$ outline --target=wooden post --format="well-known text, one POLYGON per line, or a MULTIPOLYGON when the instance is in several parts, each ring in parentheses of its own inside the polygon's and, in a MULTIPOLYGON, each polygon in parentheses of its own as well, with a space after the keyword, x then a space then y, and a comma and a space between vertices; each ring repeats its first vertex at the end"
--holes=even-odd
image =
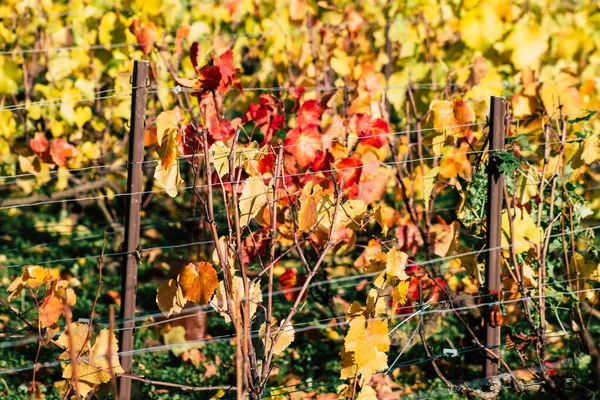
MULTIPOLYGON (((489 302, 499 301, 501 294, 501 252, 502 216, 504 174, 499 171, 500 159, 495 156, 496 151, 504 149, 504 140, 506 105, 504 97, 491 96, 489 143, 490 155, 488 165, 487 230, 486 238, 487 254, 485 276, 485 291, 489 302)), ((494 354, 500 356, 500 329, 501 311, 499 305, 491 307, 485 318, 485 337, 484 341, 485 347, 489 346, 494 354)), ((486 351, 484 365, 484 377, 492 377, 499 373, 499 361, 486 351)))
MULTIPOLYGON (((140 233, 140 210, 142 198, 142 164, 144 153, 144 127, 146 115, 147 91, 147 82, 149 66, 149 61, 135 61, 134 66, 132 84, 132 99, 129 141, 127 191, 129 195, 126 212, 124 243, 124 249, 127 253, 124 257, 122 271, 122 281, 121 292, 122 300, 120 316, 123 322, 119 343, 121 352, 126 352, 121 356, 120 363, 126 374, 130 372, 133 358, 130 352, 133 348, 133 330, 135 326, 135 313, 138 258, 138 248, 140 233)), ((131 396, 131 379, 120 379, 119 400, 129 400, 131 396)))

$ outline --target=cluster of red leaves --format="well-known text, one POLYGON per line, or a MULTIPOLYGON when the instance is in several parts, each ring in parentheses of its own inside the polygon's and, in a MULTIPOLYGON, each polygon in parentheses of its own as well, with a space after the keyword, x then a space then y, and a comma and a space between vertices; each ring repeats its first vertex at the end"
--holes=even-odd
MULTIPOLYGON (((295 301, 298 296, 300 289, 304 284, 306 280, 307 274, 298 274, 297 269, 295 268, 288 268, 283 274, 279 276, 278 281, 281 288, 283 292, 283 296, 290 302, 295 301)), ((305 291, 302 301, 306 298, 306 293, 305 291)))
POLYGON ((67 159, 73 157, 76 153, 76 148, 71 144, 61 138, 55 138, 49 143, 43 132, 36 132, 34 138, 30 140, 30 146, 33 152, 44 162, 49 163, 51 162, 60 167, 67 165, 67 159))

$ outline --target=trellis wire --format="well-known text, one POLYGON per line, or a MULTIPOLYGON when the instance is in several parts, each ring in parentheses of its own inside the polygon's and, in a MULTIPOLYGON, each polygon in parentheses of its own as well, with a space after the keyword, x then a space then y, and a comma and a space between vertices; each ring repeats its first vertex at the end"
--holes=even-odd
MULTIPOLYGON (((123 352, 119 352, 96 356, 91 358, 103 358, 109 356, 116 356, 142 354, 142 353, 163 351, 203 343, 215 343, 232 340, 236 335, 223 335, 214 337, 201 339, 178 343, 150 347, 123 352)), ((22 372, 31 370, 34 368, 51 368, 63 364, 69 364, 71 360, 63 360, 53 362, 41 363, 10 369, 6 369, 0 370, 0 375, 22 372)), ((338 326, 344 326, 349 324, 349 321, 341 321, 334 324, 326 324, 312 325, 304 328, 294 329, 295 334, 316 329, 327 329, 338 326)), ((479 305, 452 309, 423 311, 421 314, 428 314, 434 312, 440 313, 453 312, 451 311, 491 306, 498 304, 496 300, 495 302, 485 303, 479 305)), ((528 299, 535 299, 553 297, 576 292, 566 292, 543 296, 532 296, 528 299)), ((399 318, 397 315, 390 317, 383 317, 371 318, 368 320, 391 320, 399 318)), ((473 345, 465 347, 471 351, 482 350, 486 346, 477 346, 472 350, 473 345)), ((250 336, 251 339, 261 338, 256 329, 250 336)), ((592 288, 576 291, 581 292, 599 291, 600 288, 592 288)), ((413 365, 416 365, 440 357, 435 355, 433 358, 428 358, 423 361, 421 360, 413 365)), ((527 298, 504 301, 503 303, 521 302, 527 298)), ((91 357, 82 357, 81 361, 90 361, 91 357)), ((409 366, 404 363, 400 363, 397 368, 409 366)))

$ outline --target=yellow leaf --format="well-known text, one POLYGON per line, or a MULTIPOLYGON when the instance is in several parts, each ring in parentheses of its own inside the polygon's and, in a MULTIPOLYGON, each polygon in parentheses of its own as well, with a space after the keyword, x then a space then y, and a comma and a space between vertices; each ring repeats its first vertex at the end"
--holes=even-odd
POLYGON ((162 186, 168 195, 172 197, 176 197, 178 192, 177 187, 184 181, 181 179, 179 165, 178 163, 174 163, 167 167, 166 168, 160 165, 156 167, 154 177, 162 186))
POLYGON ((156 301, 160 309, 167 317, 174 313, 180 312, 185 304, 186 300, 181 289, 172 278, 161 283, 158 288, 156 301))
POLYGON ((503 23, 489 3, 484 3, 465 13, 461 14, 459 28, 462 39, 467 46, 473 49, 483 52, 503 36, 503 23))
POLYGON ((393 302, 392 308, 394 311, 398 304, 403 305, 405 304, 407 299, 408 294, 409 280, 398 283, 398 285, 394 287, 392 294, 393 302))
POLYGON ((308 232, 315 228, 318 221, 318 217, 317 208, 323 196, 323 191, 320 185, 313 186, 313 182, 309 181, 303 190, 300 199, 300 209, 298 215, 298 219, 299 229, 304 232, 308 232))
POLYGON ((186 334, 186 330, 184 326, 173 326, 169 331, 164 334, 164 341, 166 345, 174 345, 179 344, 179 345, 171 347, 171 351, 175 356, 179 356, 186 351, 199 348, 202 346, 202 342, 191 343, 187 343, 186 334))
POLYGON ((70 329, 68 329, 58 338, 57 342, 67 350, 59 355, 59 359, 65 360, 70 359, 70 353, 81 354, 82 358, 75 361, 75 363, 68 364, 64 369, 62 377, 70 380, 73 376, 73 366, 75 368, 78 384, 77 388, 80 395, 84 397, 95 387, 100 384, 110 381, 111 376, 109 371, 111 367, 114 374, 120 374, 124 372, 119 362, 118 354, 118 342, 115 336, 108 329, 104 329, 99 333, 93 346, 89 348, 89 341, 86 342, 88 331, 88 325, 76 323, 69 326, 72 330, 72 339, 69 339, 70 329), (72 342, 73 348, 69 348, 72 342))
POLYGON ((213 143, 209 150, 212 157, 212 161, 214 165, 216 171, 219 177, 222 178, 229 173, 229 160, 228 158, 231 150, 223 141, 218 141, 213 143))
POLYGON ((430 206, 431 194, 437 180, 437 176, 440 170, 440 166, 437 166, 428 171, 428 173, 423 176, 423 192, 424 206, 426 211, 429 211, 430 206))
POLYGON ((275 318, 272 318, 271 323, 270 337, 266 337, 266 322, 260 325, 259 336, 262 340, 266 349, 271 349, 272 341, 281 330, 281 334, 273 346, 272 349, 274 355, 279 355, 293 342, 295 333, 291 322, 285 327, 282 326, 285 321, 281 321, 280 326, 276 327, 277 323, 275 318))
POLYGON ((468 127, 461 126, 474 122, 475 118, 475 114, 470 104, 461 99, 457 98, 450 102, 446 100, 435 100, 431 103, 429 108, 433 112, 434 118, 433 124, 435 129, 439 132, 443 132, 450 129, 450 132, 455 133, 465 132, 468 127))
POLYGON ((246 180, 239 200, 240 218, 240 223, 243 228, 248 225, 251 219, 255 218, 259 212, 268 202, 267 194, 268 188, 264 183, 262 178, 258 177, 251 177, 246 180))
MULTIPOLYGON (((226 323, 232 321, 226 312, 228 309, 227 298, 225 292, 224 282, 222 280, 219 284, 219 288, 211 303, 224 318, 226 323)), ((233 313, 236 319, 240 311, 238 306, 244 297, 243 279, 239 276, 235 276, 232 281, 231 290, 232 292, 230 296, 234 305, 233 313)), ((248 279, 249 291, 249 298, 250 318, 252 318, 256 312, 257 307, 262 301, 262 293, 260 287, 260 280, 251 285, 248 279)))
POLYGON ((409 278, 405 271, 408 259, 408 255, 404 252, 393 249, 388 252, 387 256, 386 267, 386 275, 395 277, 403 281, 409 278))
POLYGON ((357 366, 354 361, 354 356, 353 352, 348 352, 343 344, 340 351, 341 363, 341 372, 340 379, 350 379, 355 377, 357 372, 357 366))
POLYGON ((303 20, 307 12, 307 0, 291 0, 290 5, 289 13, 290 19, 295 21, 299 21, 303 20))
POLYGON ((592 135, 583 140, 580 146, 575 154, 571 160, 571 166, 574 168, 578 168, 584 165, 588 165, 594 162, 600 158, 600 154, 598 150, 598 136, 592 135))
MULTIPOLYGON (((514 234, 515 236, 512 241, 514 245, 515 252, 518 254, 528 251, 531 243, 535 244, 540 243, 544 235, 544 231, 542 227, 538 228, 526 209, 516 208, 515 210, 511 210, 511 214, 516 211, 514 222, 514 234)), ((502 227, 503 231, 502 240, 502 247, 509 250, 510 236, 510 220, 506 209, 502 211, 502 227)))
POLYGON ((168 111, 164 111, 158 116, 156 121, 157 131, 157 140, 159 144, 163 144, 162 143, 164 136, 168 134, 168 132, 172 130, 177 131, 179 127, 179 123, 183 121, 183 114, 179 108, 176 107, 172 110, 168 111))
POLYGON ((385 238, 387 235, 389 228, 386 223, 386 217, 384 213, 384 204, 379 204, 375 209, 373 213, 374 218, 378 224, 379 224, 382 229, 382 234, 385 238))
POLYGON ((114 333, 112 333, 107 329, 102 329, 96 337, 95 342, 90 351, 90 362, 95 366, 99 368, 98 375, 99 378, 102 383, 109 382, 111 377, 109 372, 102 370, 109 370, 112 368, 113 373, 120 374, 124 372, 120 364, 118 355, 117 354, 119 349, 118 345, 118 341, 114 333))
POLYGON ((81 107, 77 107, 75 110, 75 123, 78 128, 82 128, 85 124, 86 123, 92 119, 92 111, 90 107, 88 106, 85 106, 81 107))
POLYGON ((330 66, 338 75, 343 76, 347 76, 352 73, 353 57, 349 57, 342 49, 336 48, 333 52, 333 56, 330 60, 330 66))
MULTIPOLYGON (((68 325, 64 332, 60 335, 56 341, 58 345, 68 350, 72 342, 73 350, 77 354, 81 352, 84 353, 88 352, 90 348, 90 343, 86 341, 89 329, 88 325, 84 323, 73 323, 68 325), (71 334, 72 339, 68 338, 71 334)), ((66 352, 61 354, 60 359, 67 359, 70 355, 66 352)))
POLYGON ((363 218, 366 213, 367 209, 367 205, 363 200, 357 199, 351 199, 342 204, 339 213, 341 213, 340 224, 354 230, 360 230, 362 227, 362 222, 363 218))
POLYGON ((529 169, 526 173, 520 172, 516 179, 515 186, 517 202, 522 205, 528 204, 530 200, 538 194, 539 184, 539 177, 537 172, 533 169, 529 169))
POLYGON ((536 23, 528 18, 521 18, 516 24, 511 34, 505 42, 507 49, 512 49, 511 59, 514 65, 515 69, 520 70, 527 68, 535 69, 539 66, 540 58, 548 50, 548 34, 536 23))
POLYGON ((184 267, 183 271, 178 276, 178 283, 182 291, 184 297, 189 301, 202 305, 207 304, 210 300, 215 291, 219 285, 216 272, 212 265, 206 262, 199 262, 198 264, 190 263, 184 267))
POLYGON ((386 303, 383 297, 379 297, 379 289, 371 288, 367 296, 366 307, 364 311, 364 315, 368 317, 374 316, 378 316, 382 315, 386 313, 386 303))
POLYGON ((390 341, 388 334, 388 320, 366 320, 362 315, 353 319, 349 324, 350 328, 346 336, 344 344, 346 352, 352 352, 354 356, 354 362, 357 367, 358 373, 362 374, 361 381, 369 381, 373 374, 387 368, 387 356, 385 352, 389 351, 390 341))
POLYGON ((369 386, 364 386, 361 390, 356 398, 356 400, 378 400, 377 396, 377 392, 371 387, 369 386))

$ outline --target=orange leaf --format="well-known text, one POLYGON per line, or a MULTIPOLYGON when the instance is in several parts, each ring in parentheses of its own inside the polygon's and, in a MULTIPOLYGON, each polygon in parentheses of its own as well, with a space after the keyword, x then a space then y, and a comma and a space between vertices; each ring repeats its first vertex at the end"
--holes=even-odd
POLYGON ((289 301, 294 301, 296 293, 293 289, 295 288, 297 280, 297 268, 291 268, 286 270, 283 274, 279 276, 278 280, 280 286, 283 291, 283 296, 289 301))
POLYGON ((53 139, 50 150, 50 154, 54 163, 59 166, 66 166, 67 159, 75 155, 76 151, 75 147, 63 139, 61 138, 53 139))
POLYGON ((43 132, 36 132, 34 138, 30 140, 30 146, 32 150, 36 153, 42 153, 46 151, 48 147, 48 141, 45 136, 43 132))
POLYGON ((63 312, 64 308, 63 301, 52 294, 50 294, 45 297, 43 302, 39 310, 39 318, 41 329, 52 325, 56 323, 63 312))
POLYGON ((190 31, 190 27, 187 23, 183 23, 177 30, 176 34, 175 45, 175 50, 177 54, 181 54, 183 51, 182 41, 188 37, 190 31))
POLYGON ((221 75, 220 83, 218 87, 219 91, 224 93, 232 86, 236 87, 243 93, 240 79, 236 76, 240 69, 234 67, 232 59, 234 54, 230 48, 226 51, 214 59, 214 65, 218 67, 221 75))
POLYGON ((215 291, 219 285, 216 271, 210 263, 204 262, 200 262, 195 264, 193 263, 186 265, 178 277, 178 283, 182 290, 184 297, 190 301, 202 305, 207 304, 210 300, 215 291))
POLYGON ((284 145, 288 153, 292 154, 298 164, 302 169, 308 166, 315 160, 318 151, 322 150, 321 138, 321 134, 318 129, 318 125, 311 125, 305 128, 295 128, 290 130, 284 142, 284 145))

